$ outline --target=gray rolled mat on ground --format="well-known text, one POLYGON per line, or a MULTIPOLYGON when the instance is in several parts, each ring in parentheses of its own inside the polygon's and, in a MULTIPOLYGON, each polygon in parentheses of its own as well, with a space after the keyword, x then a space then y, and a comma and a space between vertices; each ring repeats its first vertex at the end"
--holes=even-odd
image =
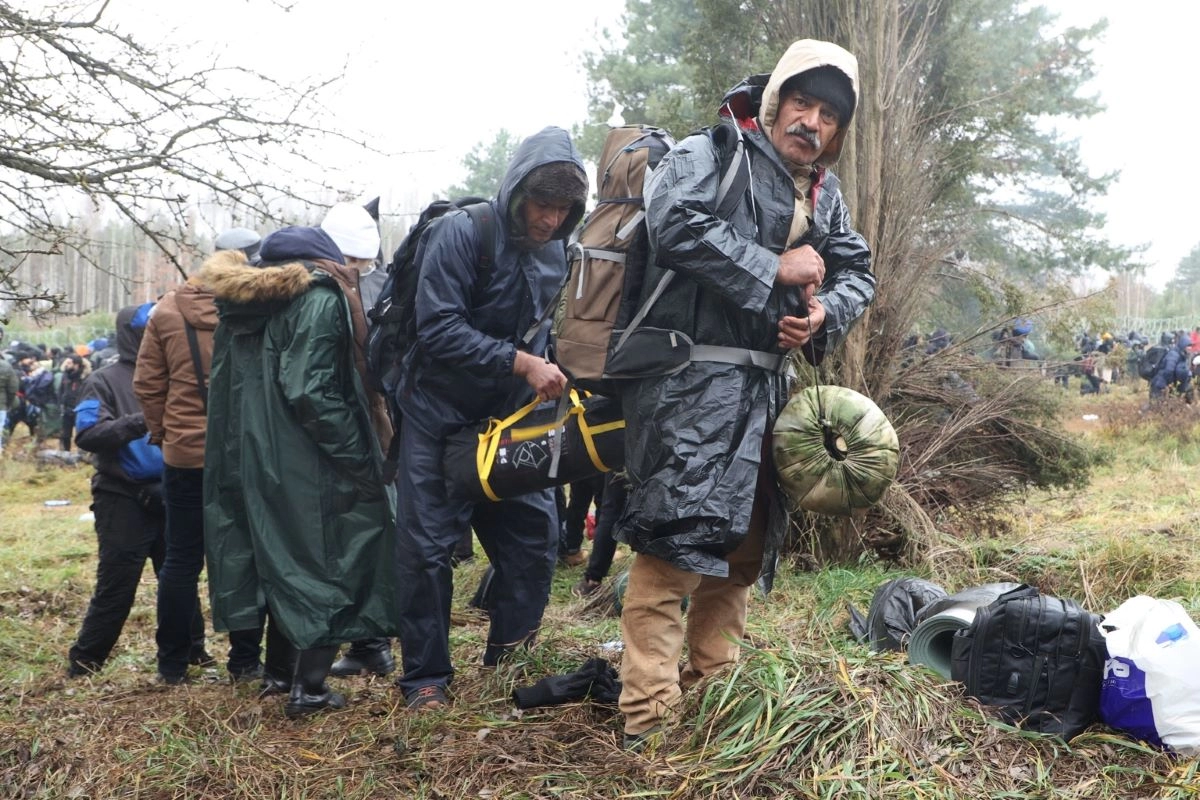
POLYGON ((909 663, 926 666, 948 680, 951 676, 951 651, 954 634, 958 631, 970 627, 974 619, 976 610, 993 602, 1003 593, 1018 587, 1017 583, 992 583, 968 588, 939 600, 922 610, 922 618, 912 632, 908 642, 909 663))

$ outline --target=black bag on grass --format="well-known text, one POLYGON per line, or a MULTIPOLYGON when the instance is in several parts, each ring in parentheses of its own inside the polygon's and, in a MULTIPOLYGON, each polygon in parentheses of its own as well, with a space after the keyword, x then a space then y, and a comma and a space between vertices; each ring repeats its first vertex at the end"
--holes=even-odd
POLYGON ((856 615, 860 622, 852 623, 852 632, 859 642, 868 644, 873 653, 885 650, 906 650, 909 636, 923 617, 923 613, 931 604, 948 596, 944 588, 928 581, 913 577, 891 579, 878 587, 873 596, 867 617, 863 620, 857 610, 851 607, 852 618, 856 615))
POLYGON ((474 501, 490 500, 497 501, 572 482, 624 467, 624 424, 620 401, 602 396, 581 397, 572 390, 566 403, 539 409, 536 400, 503 420, 492 419, 452 435, 447 441, 443 458, 443 470, 452 494, 474 501))
POLYGON ((1075 602, 1041 594, 1036 588, 1024 585, 1001 595, 996 601, 977 610, 972 626, 955 633, 951 657, 951 678, 965 684, 967 694, 984 704, 997 707, 1001 718, 1024 729, 1056 735, 1068 741, 1098 719, 1100 690, 1106 653, 1104 639, 1098 627, 1102 617, 1084 610, 1075 602))

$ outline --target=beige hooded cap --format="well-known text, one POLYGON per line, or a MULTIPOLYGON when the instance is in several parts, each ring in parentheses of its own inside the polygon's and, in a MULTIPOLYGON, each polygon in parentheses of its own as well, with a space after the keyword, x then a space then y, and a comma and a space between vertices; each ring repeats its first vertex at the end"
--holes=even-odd
MULTIPOLYGON (((787 80, 808 70, 824 66, 832 66, 849 76, 857 107, 859 96, 858 65, 856 57, 838 45, 820 40, 804 39, 791 44, 775 67, 765 88, 760 109, 759 120, 763 131, 769 135, 778 107, 780 89, 787 80)), ((848 126, 849 120, 837 132, 817 160, 817 164, 828 165, 837 161, 848 126)))

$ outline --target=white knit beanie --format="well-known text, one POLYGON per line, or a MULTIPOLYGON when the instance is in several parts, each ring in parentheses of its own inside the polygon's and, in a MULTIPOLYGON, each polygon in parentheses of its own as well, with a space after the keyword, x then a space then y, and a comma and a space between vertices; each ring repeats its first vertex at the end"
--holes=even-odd
POLYGON ((378 255, 380 244, 380 236, 375 222, 365 208, 348 202, 341 202, 331 207, 320 226, 334 241, 344 256, 361 259, 373 259, 378 255))

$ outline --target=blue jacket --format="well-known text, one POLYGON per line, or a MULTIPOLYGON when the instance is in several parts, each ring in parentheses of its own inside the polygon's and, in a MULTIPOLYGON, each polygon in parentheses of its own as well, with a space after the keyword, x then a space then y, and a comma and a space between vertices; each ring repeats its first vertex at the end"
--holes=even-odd
MULTIPOLYGON (((415 424, 432 437, 442 437, 487 417, 507 415, 532 399, 532 391, 522 377, 512 375, 517 343, 554 300, 568 268, 564 242, 583 215, 583 203, 574 208, 550 242, 532 249, 521 242, 513 216, 520 213, 520 184, 536 167, 555 162, 571 162, 583 170, 582 160, 564 129, 549 127, 523 141, 511 161, 496 199, 490 200, 496 221, 493 265, 482 273, 478 267, 480 248, 474 224, 464 211, 450 212, 430 227, 423 238, 416 257, 421 270, 416 294, 417 344, 407 355, 396 396, 405 424, 415 424)), ((530 343, 529 352, 543 354, 549 336, 549 319, 530 343)))
POLYGON ((1190 362, 1185 346, 1176 346, 1171 348, 1163 358, 1162 363, 1151 382, 1151 396, 1160 396, 1168 386, 1173 385, 1180 392, 1186 392, 1190 386, 1191 379, 1190 362))
POLYGON ((148 430, 132 386, 136 357, 145 327, 149 305, 122 308, 116 317, 119 360, 94 372, 84 382, 75 412, 76 442, 80 448, 95 454, 92 488, 137 497, 146 487, 156 487, 160 483, 163 464, 160 448, 150 444, 148 430))

